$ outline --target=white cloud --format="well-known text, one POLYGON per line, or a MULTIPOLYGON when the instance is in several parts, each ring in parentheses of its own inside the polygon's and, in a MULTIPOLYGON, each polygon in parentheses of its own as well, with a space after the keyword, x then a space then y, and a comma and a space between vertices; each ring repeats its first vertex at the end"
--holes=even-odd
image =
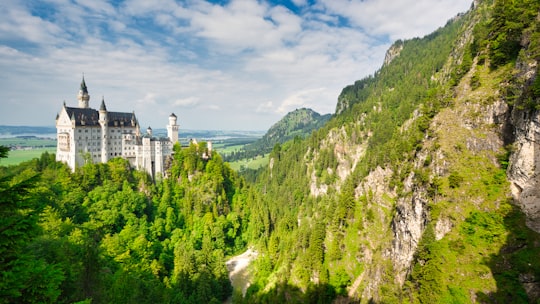
POLYGON ((187 97, 189 98, 179 99, 174 102, 175 107, 176 106, 183 107, 192 107, 198 104, 199 104, 199 98, 195 97, 187 97))
POLYGON ((297 14, 283 6, 257 0, 233 0, 222 5, 200 0, 181 1, 165 0, 154 1, 128 0, 117 6, 105 1, 83 2, 49 1, 40 5, 50 5, 42 14, 31 9, 33 2, 24 4, 8 0, 0 4, 0 101, 0 120, 4 124, 52 125, 63 100, 69 105, 76 105, 76 96, 83 71, 91 96, 90 106, 98 107, 103 95, 110 111, 135 111, 141 125, 164 126, 171 111, 177 114, 183 128, 236 129, 266 129, 287 112, 299 107, 310 107, 321 113, 333 112, 338 95, 343 87, 375 71, 382 63, 386 49, 391 42, 387 37, 399 37, 415 32, 426 34, 445 23, 443 13, 454 16, 458 11, 449 0, 411 2, 322 0, 310 6, 305 0, 293 0, 301 12, 297 14), (339 21, 348 19, 350 25, 344 26, 339 21))
POLYGON ((294 38, 294 35, 301 31, 301 19, 283 7, 269 7, 268 5, 252 0, 233 0, 227 6, 214 5, 207 11, 201 11, 195 12, 191 20, 191 24, 197 35, 223 47, 222 51, 237 52, 245 50, 257 50, 280 47, 284 41, 294 38))
POLYGON ((398 1, 388 0, 319 0, 322 5, 327 9, 330 14, 334 14, 342 16, 348 19, 350 23, 363 29, 367 32, 374 35, 388 35, 391 40, 418 37, 425 35, 434 30, 439 26, 443 26, 447 21, 458 13, 468 10, 471 5, 472 1, 468 0, 402 0, 398 1))
POLYGON ((285 114, 289 112, 298 108, 307 107, 313 107, 313 101, 323 93, 327 90, 324 88, 318 88, 316 89, 312 89, 296 92, 285 98, 277 109, 277 112, 281 114, 285 114))
POLYGON ((106 15, 112 15, 116 12, 115 11, 114 7, 110 5, 107 1, 99 0, 86 1, 84 0, 76 0, 75 2, 79 5, 87 9, 94 11, 94 12, 106 15))
POLYGON ((307 5, 307 0, 292 0, 293 3, 297 6, 303 6, 307 5))
POLYGON ((263 102, 258 105, 255 111, 258 113, 264 113, 275 112, 275 108, 273 102, 271 101, 266 101, 268 102, 263 102))
POLYGON ((41 19, 32 15, 23 7, 16 2, 7 1, 9 2, 0 5, 0 14, 2 17, 2 22, 0 22, 0 39, 9 41, 16 40, 23 40, 34 43, 45 44, 49 44, 61 31, 58 25, 52 23, 41 19))

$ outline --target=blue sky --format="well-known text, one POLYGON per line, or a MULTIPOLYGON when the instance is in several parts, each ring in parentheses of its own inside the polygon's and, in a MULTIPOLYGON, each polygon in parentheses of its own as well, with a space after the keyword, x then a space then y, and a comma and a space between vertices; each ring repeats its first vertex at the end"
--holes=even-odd
POLYGON ((135 111, 142 127, 164 128, 171 111, 179 117, 180 129, 266 130, 288 112, 300 107, 309 107, 322 114, 334 112, 337 98, 343 87, 376 71, 381 65, 386 51, 394 40, 425 36, 441 26, 454 16, 471 8, 472 0, 282 0, 268 1, 254 0, 210 1, 138 0, 114 1, 92 0, 60 0, 36 1, 2 0, 0 6, 0 125, 32 125, 51 126, 64 101, 70 106, 77 106, 76 98, 83 73, 91 96, 90 106, 97 109, 103 97, 110 111, 135 111))

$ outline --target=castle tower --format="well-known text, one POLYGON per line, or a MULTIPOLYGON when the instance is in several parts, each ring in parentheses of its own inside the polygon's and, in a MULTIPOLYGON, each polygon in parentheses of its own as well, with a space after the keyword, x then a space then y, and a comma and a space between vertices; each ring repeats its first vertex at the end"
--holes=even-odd
POLYGON ((99 111, 99 123, 101 126, 101 142, 102 140, 101 147, 101 162, 105 164, 108 160, 108 121, 107 110, 105 105, 104 98, 102 98, 102 102, 99 111))
POLYGON ((169 123, 167 126, 167 134, 169 138, 173 145, 178 142, 178 133, 179 127, 177 124, 177 117, 173 112, 169 117, 169 123))
POLYGON ((85 83, 84 76, 83 76, 78 95, 78 104, 79 108, 89 108, 89 101, 90 97, 88 93, 87 87, 85 83))

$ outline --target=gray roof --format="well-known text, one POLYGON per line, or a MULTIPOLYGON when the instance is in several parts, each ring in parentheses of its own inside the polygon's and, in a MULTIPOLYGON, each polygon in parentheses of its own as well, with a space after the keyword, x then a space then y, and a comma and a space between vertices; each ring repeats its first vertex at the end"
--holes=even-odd
MULTIPOLYGON (((76 126, 100 126, 99 121, 99 112, 94 109, 88 108, 66 107, 67 113, 71 119, 75 119, 76 126)), ((122 126, 122 122, 124 126, 136 126, 137 122, 136 117, 134 113, 122 112, 107 112, 108 126, 122 126)))

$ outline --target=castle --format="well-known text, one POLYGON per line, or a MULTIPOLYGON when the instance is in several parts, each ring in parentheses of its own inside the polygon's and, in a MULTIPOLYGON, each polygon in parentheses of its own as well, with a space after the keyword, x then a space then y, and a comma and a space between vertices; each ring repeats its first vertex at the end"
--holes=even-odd
POLYGON ((131 166, 149 173, 153 178, 165 175, 166 167, 169 162, 173 152, 173 145, 178 142, 178 131, 177 118, 174 113, 170 114, 167 129, 167 137, 158 138, 152 135, 152 128, 148 128, 146 134, 141 134, 138 121, 134 113, 108 111, 103 97, 99 111, 89 107, 90 96, 83 76, 78 95, 78 107, 68 107, 65 103, 56 118, 57 144, 56 160, 65 162, 73 171, 88 162, 97 163, 105 163, 112 158, 121 157, 128 160, 131 166))

